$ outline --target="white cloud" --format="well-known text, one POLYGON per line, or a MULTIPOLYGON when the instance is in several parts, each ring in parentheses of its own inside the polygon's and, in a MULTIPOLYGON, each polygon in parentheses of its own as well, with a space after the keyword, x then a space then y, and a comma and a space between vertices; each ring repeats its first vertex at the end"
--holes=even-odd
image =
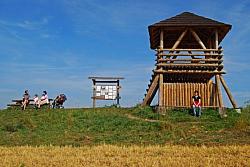
POLYGON ((167 6, 163 6, 158 3, 154 3, 147 1, 114 1, 110 2, 106 1, 86 0, 85 1, 77 0, 66 0, 64 1, 67 12, 72 19, 74 23, 75 32, 77 32, 84 35, 88 34, 99 37, 100 33, 104 34, 106 29, 111 29, 114 31, 122 33, 135 32, 138 34, 142 33, 140 28, 145 27, 149 26, 144 24, 147 20, 149 25, 151 23, 149 18, 159 17, 160 14, 163 9, 167 11, 171 11, 171 8, 167 6), (159 9, 157 10, 151 10, 153 9, 159 9))
POLYGON ((250 67, 248 62, 244 62, 237 60, 239 61, 233 60, 231 60, 227 58, 227 59, 224 60, 224 64, 226 71, 233 72, 243 72, 250 71, 250 67))
POLYGON ((0 29, 2 32, 0 31, 0 35, 3 36, 8 39, 9 38, 15 39, 24 42, 28 43, 30 40, 30 38, 39 37, 42 39, 52 39, 58 36, 58 32, 49 33, 47 28, 49 24, 49 19, 45 17, 38 20, 31 20, 13 21, 0 19, 0 29), (29 36, 32 34, 34 34, 33 36, 29 36))
POLYGON ((27 30, 35 30, 39 29, 44 26, 48 24, 48 20, 47 18, 43 18, 39 21, 32 21, 26 20, 19 22, 14 22, 2 20, 0 20, 0 25, 3 26, 11 27, 20 28, 27 30))

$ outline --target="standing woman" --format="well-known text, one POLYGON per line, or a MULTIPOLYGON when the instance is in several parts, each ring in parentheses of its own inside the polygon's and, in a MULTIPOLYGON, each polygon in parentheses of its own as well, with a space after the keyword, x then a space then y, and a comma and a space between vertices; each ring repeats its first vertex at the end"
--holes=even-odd
POLYGON ((21 106, 23 110, 25 110, 27 105, 29 104, 29 100, 30 96, 28 92, 28 90, 25 90, 25 91, 23 95, 22 106, 21 106))

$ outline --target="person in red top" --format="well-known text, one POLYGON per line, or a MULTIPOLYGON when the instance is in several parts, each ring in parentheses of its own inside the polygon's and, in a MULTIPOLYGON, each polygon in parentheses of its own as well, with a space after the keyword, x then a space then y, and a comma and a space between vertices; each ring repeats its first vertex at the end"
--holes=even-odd
POLYGON ((193 102, 192 108, 193 106, 193 112, 194 116, 200 117, 201 115, 201 96, 200 98, 199 93, 197 90, 194 92, 195 94, 196 95, 192 96, 193 102))

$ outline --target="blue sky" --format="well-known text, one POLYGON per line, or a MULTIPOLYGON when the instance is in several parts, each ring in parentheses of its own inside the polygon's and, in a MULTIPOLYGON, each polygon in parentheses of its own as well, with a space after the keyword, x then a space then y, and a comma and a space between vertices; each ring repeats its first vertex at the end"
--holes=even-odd
MULTIPOLYGON (((244 102, 250 99, 250 68, 249 64, 250 60, 250 1, 235 1, 231 0, 217 1, 204 1, 192 0, 188 1, 178 0, 174 1, 162 0, 85 0, 0 0, 0 108, 5 108, 7 103, 10 103, 11 99, 21 98, 24 90, 28 88, 32 96, 36 93, 41 94, 42 90, 47 90, 51 98, 62 92, 68 96, 67 107, 91 107, 91 82, 87 76, 121 76, 126 78, 122 81, 121 102, 122 106, 132 106, 141 102, 151 75, 151 71, 154 67, 154 51, 150 50, 147 26, 159 21, 176 15, 185 11, 191 12, 233 25, 232 29, 221 44, 225 51, 224 63, 227 74, 224 76, 238 104, 242 106, 244 102)), ((230 106, 228 100, 225 95, 225 104, 230 106)), ((112 103, 97 102, 100 105, 112 103)))

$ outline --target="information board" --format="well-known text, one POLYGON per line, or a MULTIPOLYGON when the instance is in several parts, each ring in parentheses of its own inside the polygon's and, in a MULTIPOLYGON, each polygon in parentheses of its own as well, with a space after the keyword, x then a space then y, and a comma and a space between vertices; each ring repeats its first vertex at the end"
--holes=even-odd
POLYGON ((96 85, 95 88, 95 97, 98 98, 108 100, 115 100, 117 97, 117 86, 115 85, 96 85))

